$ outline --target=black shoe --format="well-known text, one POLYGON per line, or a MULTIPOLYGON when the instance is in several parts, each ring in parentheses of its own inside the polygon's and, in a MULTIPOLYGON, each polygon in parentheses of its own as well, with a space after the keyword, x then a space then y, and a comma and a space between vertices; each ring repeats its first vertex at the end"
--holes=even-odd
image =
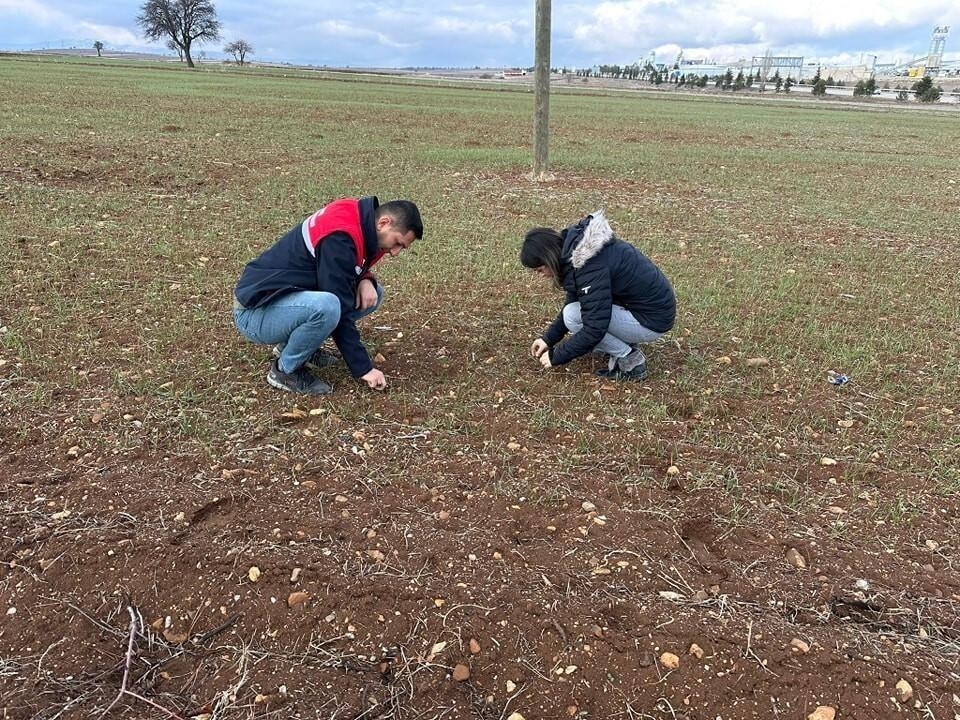
POLYGON ((647 371, 646 362, 642 362, 627 372, 618 368, 611 370, 606 368, 600 369, 594 372, 595 375, 602 378, 619 381, 641 381, 647 378, 647 371))
MULTIPOLYGON (((339 359, 337 356, 319 347, 304 364, 309 368, 317 370, 332 366, 338 363, 339 359)), ((279 358, 282 352, 282 346, 278 344, 273 346, 272 352, 275 358, 279 358)))
POLYGON ((333 391, 332 387, 324 381, 314 377, 305 366, 299 368, 292 373, 285 373, 279 368, 278 360, 274 358, 267 376, 267 383, 278 389, 299 394, 312 395, 326 395, 333 391))
POLYGON ((647 369, 646 362, 641 362, 628 372, 617 368, 606 377, 618 381, 631 381, 635 382, 644 380, 647 376, 647 369))

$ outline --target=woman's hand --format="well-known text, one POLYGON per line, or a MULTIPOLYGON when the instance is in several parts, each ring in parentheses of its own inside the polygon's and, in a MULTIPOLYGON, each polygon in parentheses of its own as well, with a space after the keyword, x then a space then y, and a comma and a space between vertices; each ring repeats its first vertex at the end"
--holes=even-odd
POLYGON ((552 367, 552 364, 550 358, 549 352, 545 352, 539 356, 539 361, 541 365, 542 365, 544 369, 548 369, 552 367))
POLYGON ((541 338, 537 338, 532 344, 530 350, 531 356, 536 359, 541 358, 549 349, 546 343, 541 338))

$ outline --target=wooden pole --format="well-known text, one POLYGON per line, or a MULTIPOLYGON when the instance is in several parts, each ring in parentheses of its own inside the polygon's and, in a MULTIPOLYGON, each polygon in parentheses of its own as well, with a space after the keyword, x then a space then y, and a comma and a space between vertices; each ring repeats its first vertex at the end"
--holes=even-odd
POLYGON ((549 146, 549 104, 550 80, 551 0, 536 0, 535 86, 534 151, 533 180, 543 179, 548 174, 549 146))

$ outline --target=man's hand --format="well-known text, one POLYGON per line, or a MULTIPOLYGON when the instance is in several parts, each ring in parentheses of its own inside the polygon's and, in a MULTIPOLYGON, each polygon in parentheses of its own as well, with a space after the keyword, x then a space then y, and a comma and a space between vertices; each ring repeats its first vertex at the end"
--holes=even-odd
POLYGON ((375 368, 373 368, 360 378, 365 381, 371 389, 382 390, 386 388, 387 382, 383 372, 375 368))
POLYGON ((378 297, 375 285, 368 277, 359 282, 357 289, 355 305, 356 309, 363 311, 368 309, 376 305, 378 297))
POLYGON ((550 358, 549 352, 545 352, 539 356, 539 361, 543 368, 548 369, 552 367, 552 364, 550 358))
POLYGON ((530 350, 531 356, 536 359, 541 357, 549 349, 547 344, 542 339, 538 338, 532 343, 530 350))

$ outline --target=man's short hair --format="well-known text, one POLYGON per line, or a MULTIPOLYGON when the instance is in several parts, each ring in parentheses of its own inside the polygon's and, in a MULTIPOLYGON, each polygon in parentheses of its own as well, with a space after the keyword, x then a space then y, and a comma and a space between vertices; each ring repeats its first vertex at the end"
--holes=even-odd
POLYGON ((407 200, 394 200, 379 205, 376 212, 377 219, 384 215, 388 215, 393 219, 396 229, 405 234, 412 231, 417 239, 421 239, 423 234, 423 227, 421 217, 416 204, 407 200))

